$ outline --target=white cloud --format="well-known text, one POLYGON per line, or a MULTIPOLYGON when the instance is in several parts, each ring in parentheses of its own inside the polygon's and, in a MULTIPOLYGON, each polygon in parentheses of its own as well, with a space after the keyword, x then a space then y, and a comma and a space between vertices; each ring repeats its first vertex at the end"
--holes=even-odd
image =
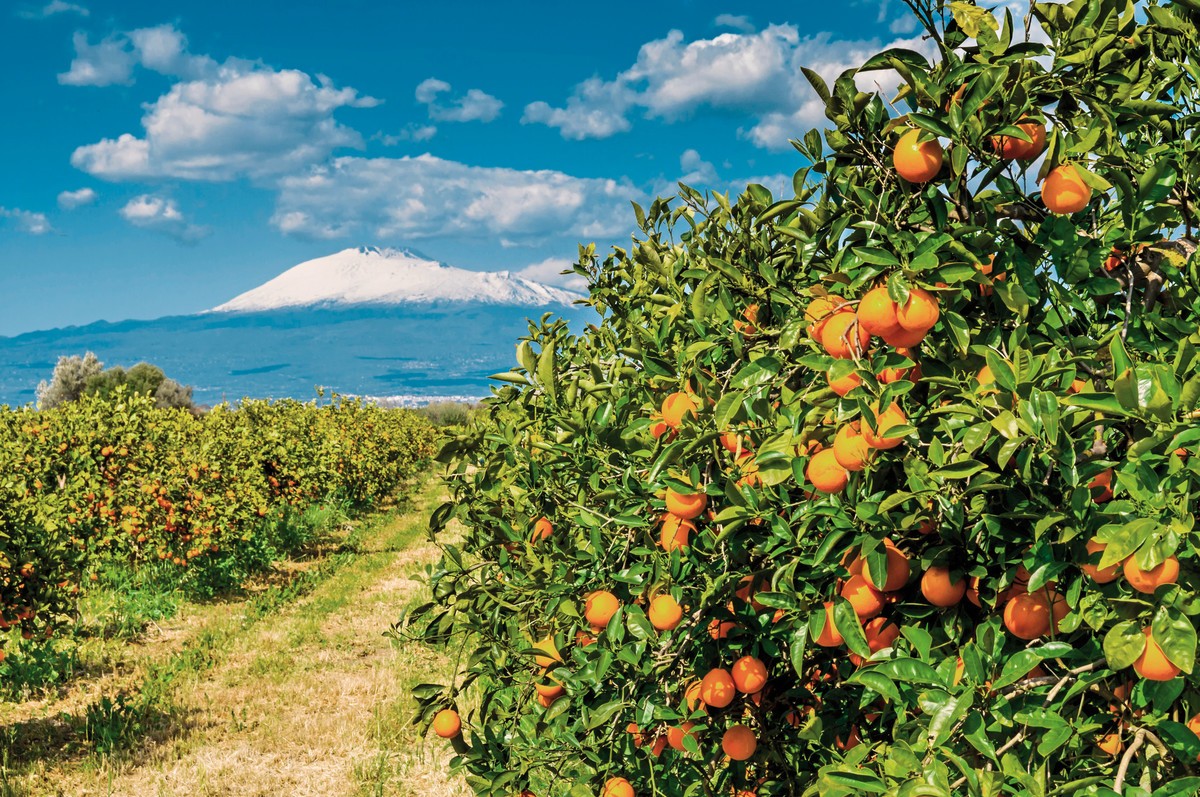
POLYGON ((132 82, 132 70, 136 62, 127 39, 121 37, 109 37, 94 45, 89 43, 87 35, 82 32, 75 32, 73 41, 76 54, 67 73, 58 74, 58 82, 63 85, 86 86, 105 86, 117 84, 128 84, 132 82))
POLYGON ((701 185, 708 185, 717 182, 717 173, 713 164, 703 160, 698 151, 694 149, 688 149, 680 157, 680 169, 683 174, 678 180, 690 186, 701 185))
MULTIPOLYGON (((756 121, 742 134, 759 146, 774 150, 788 149, 788 140, 823 119, 823 107, 801 72, 801 66, 813 69, 830 82, 843 71, 857 66, 884 47, 900 46, 932 54, 933 45, 917 37, 884 44, 877 40, 835 40, 827 32, 802 37, 795 25, 772 25, 755 33, 723 33, 713 38, 687 42, 679 30, 641 46, 636 62, 609 82, 595 76, 578 85, 564 107, 556 108, 542 101, 527 105, 522 122, 544 124, 558 128, 565 139, 602 138, 630 129, 629 112, 640 108, 647 117, 673 121, 688 117, 701 109, 747 116, 756 121)), ((863 74, 859 84, 869 90, 877 83, 895 85, 895 77, 881 72, 863 74)))
POLYGON ((492 122, 499 114, 505 103, 479 89, 471 89, 463 96, 450 100, 446 103, 439 102, 439 97, 451 91, 451 84, 435 78, 428 78, 418 85, 414 93, 417 101, 427 106, 429 117, 435 121, 452 122, 464 122, 473 121, 492 122))
POLYGON ((714 21, 714 25, 718 27, 727 27, 745 33, 752 33, 756 28, 748 15, 736 15, 727 13, 718 15, 714 21))
POLYGON ((133 226, 163 233, 185 243, 195 242, 209 233, 208 229, 190 223, 181 212, 173 199, 147 194, 143 194, 132 199, 118 211, 120 216, 133 226))
POLYGON ((380 141, 386 146, 395 146, 404 141, 423 142, 432 139, 439 130, 435 125, 422 125, 411 123, 396 134, 386 134, 381 131, 372 136, 371 139, 380 141))
POLYGON ((8 208, 0 206, 0 219, 11 219, 15 224, 18 230, 33 235, 43 235, 54 230, 45 214, 14 208, 8 208))
POLYGON ((74 191, 64 191, 59 194, 57 198, 58 206, 63 209, 72 210, 76 208, 94 203, 97 198, 97 194, 93 189, 85 187, 74 191))
POLYGON ((919 22, 912 14, 895 18, 889 25, 889 31, 894 34, 901 35, 907 35, 911 34, 917 30, 919 26, 919 22))
POLYGON ((566 235, 592 239, 618 234, 629 226, 629 199, 641 198, 641 192, 628 183, 609 179, 581 178, 550 170, 526 171, 505 168, 473 166, 426 155, 394 159, 382 158, 340 157, 303 175, 281 178, 273 225, 283 233, 314 238, 354 236, 411 240, 441 236, 480 237, 499 236, 516 243, 551 236, 566 235))
POLYGON ((23 10, 18 12, 18 16, 27 19, 44 19, 60 14, 73 13, 85 17, 89 16, 90 12, 86 7, 61 0, 53 0, 37 10, 23 10))
POLYGON ((187 38, 171 25, 165 24, 112 35, 92 46, 85 32, 77 32, 73 39, 75 55, 68 72, 58 75, 60 84, 80 86, 102 86, 133 83, 133 69, 138 66, 172 77, 199 78, 213 74, 218 68, 218 64, 208 56, 190 54, 187 50, 187 38))
POLYGON ((575 273, 564 274, 560 273, 573 267, 573 262, 564 258, 551 258, 532 264, 514 272, 515 276, 546 284, 551 285, 582 293, 587 290, 587 279, 575 273))

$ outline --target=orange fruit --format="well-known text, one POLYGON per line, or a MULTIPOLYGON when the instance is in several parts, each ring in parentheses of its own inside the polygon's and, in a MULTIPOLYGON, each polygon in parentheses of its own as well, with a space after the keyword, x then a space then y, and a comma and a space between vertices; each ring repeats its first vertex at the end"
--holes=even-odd
POLYGON ((897 348, 905 348, 918 346, 924 340, 928 333, 929 329, 918 329, 910 330, 898 325, 895 331, 880 336, 888 344, 897 348))
POLYGON ((901 589, 907 583, 910 573, 910 567, 908 557, 893 544, 890 539, 884 539, 887 572, 883 577, 883 585, 878 584, 879 580, 870 573, 870 565, 864 560, 863 576, 867 583, 875 588, 884 592, 890 592, 901 589))
POLYGON ((761 611, 765 606, 753 598, 753 593, 765 585, 769 585, 769 577, 761 575, 757 578, 753 575, 747 575, 740 579, 738 588, 735 592, 735 596, 741 600, 750 602, 753 608, 757 611, 761 611))
POLYGON ((894 331, 899 324, 897 317, 897 305, 890 297, 886 287, 881 286, 872 289, 865 293, 859 302, 856 313, 860 328, 866 330, 869 334, 881 336, 888 332, 894 331))
POLYGON ((1135 662, 1133 666, 1138 675, 1148 680, 1159 681, 1170 681, 1182 671, 1167 659, 1162 649, 1154 639, 1152 635, 1152 629, 1148 626, 1143 629, 1143 633, 1146 638, 1146 645, 1144 651, 1135 662))
POLYGON ((736 482, 737 486, 748 486, 753 487, 761 485, 762 481, 759 472, 759 468, 755 456, 751 453, 747 452, 738 457, 736 464, 742 476, 736 482))
POLYGON ((1008 630, 1020 639, 1032 640, 1049 633, 1051 622, 1050 606, 1044 596, 1023 592, 1009 599, 1005 606, 1003 613, 1004 624, 1008 630))
POLYGON ((737 627, 736 623, 732 621, 721 621, 717 619, 712 619, 709 625, 709 634, 712 639, 716 640, 725 639, 731 631, 737 627))
POLYGON ((575 640, 577 645, 581 647, 585 647, 596 643, 596 637, 581 630, 576 632, 575 640))
POLYGON ((676 392, 667 396, 663 401, 661 411, 663 422, 672 427, 680 426, 685 416, 690 415, 696 418, 697 406, 692 396, 685 392, 676 392))
POLYGON ((836 313, 826 321, 819 341, 829 355, 841 359, 848 359, 860 356, 870 342, 870 334, 859 324, 857 314, 848 310, 836 313))
MULTIPOLYGON (((1098 583, 1103 584, 1109 583, 1117 578, 1121 570, 1121 562, 1117 562, 1101 571, 1097 564, 1086 563, 1082 565, 1083 572, 1098 583)), ((1096 554, 1102 555, 1107 545, 1092 538, 1085 546, 1089 556, 1096 554)))
POLYGON ((540 696, 551 699, 556 698, 564 694, 565 690, 562 685, 551 680, 549 683, 534 683, 535 690, 540 696))
POLYGON ((532 539, 533 542, 547 539, 553 534, 553 524, 544 516, 535 521, 533 528, 532 539))
POLYGON ((806 309, 805 316, 811 322, 810 333, 813 340, 820 342, 826 324, 830 317, 842 306, 846 304, 846 300, 838 296, 830 295, 815 298, 806 309))
POLYGON ((911 331, 923 331, 928 330, 936 324, 940 314, 939 303, 937 298, 922 288, 913 288, 910 292, 907 302, 903 305, 898 307, 896 317, 899 324, 903 329, 911 331))
POLYGON ((805 471, 806 477, 819 492, 830 494, 839 493, 846 487, 849 477, 848 471, 838 462, 835 452, 830 448, 816 453, 810 460, 805 471))
POLYGON ((760 692, 766 684, 768 675, 767 668, 761 660, 752 656, 743 656, 734 663, 731 669, 731 674, 735 687, 740 691, 747 694, 754 694, 760 692))
POLYGON ((874 617, 881 613, 884 607, 884 597, 863 575, 854 575, 849 578, 841 589, 841 596, 845 598, 851 603, 860 619, 865 619, 874 617))
POLYGON ((862 384, 862 378, 855 372, 851 371, 846 375, 836 379, 832 378, 827 374, 829 386, 838 396, 845 397, 852 390, 862 384))
POLYGON ((758 304, 751 304, 743 311, 742 315, 745 321, 735 320, 733 326, 736 331, 747 337, 751 337, 757 333, 757 318, 758 304))
POLYGON ((1131 556, 1125 560, 1123 571, 1126 579, 1133 589, 1146 594, 1153 594, 1158 587, 1165 584, 1172 584, 1177 581, 1179 574, 1179 562, 1175 556, 1170 556, 1158 565, 1150 570, 1142 570, 1136 562, 1135 557, 1131 556))
POLYGON ((863 628, 868 645, 872 653, 877 652, 891 646, 900 635, 900 629, 898 625, 889 619, 881 617, 876 617, 865 624, 863 628))
POLYGON ((838 464, 848 471, 854 472, 863 470, 870 459, 873 452, 859 432, 860 425, 858 421, 854 421, 843 426, 837 433, 831 449, 838 464))
POLYGON ((1069 215, 1084 209, 1091 199, 1092 190, 1083 180, 1080 168, 1073 164, 1066 163, 1054 168, 1046 177, 1041 190, 1043 203, 1052 213, 1069 215))
POLYGON ((921 592, 928 602, 932 605, 945 608, 957 605, 965 596, 967 585, 965 578, 959 576, 957 580, 953 580, 949 568, 941 566, 931 566, 923 575, 921 581, 921 592))
POLYGON ((667 739, 665 733, 656 737, 652 745, 651 754, 655 757, 659 757, 667 746, 667 739))
POLYGON ((628 723, 626 730, 632 737, 632 741, 635 747, 641 747, 645 741, 645 737, 641 732, 639 726, 635 723, 628 723))
POLYGON ((1118 733, 1109 733, 1102 736, 1097 736, 1096 745, 1099 751, 1109 756, 1116 756, 1122 751, 1124 746, 1118 733))
POLYGON ((1079 394, 1087 388, 1087 383, 1081 379, 1073 379, 1067 391, 1071 394, 1079 394))
POLYGON ((824 647, 836 647, 844 644, 844 639, 834 624, 833 615, 833 608, 834 604, 830 601, 825 603, 825 623, 823 629, 816 639, 817 644, 824 647))
POLYGON ((684 695, 684 701, 689 713, 696 711, 698 707, 702 710, 706 707, 701 697, 702 681, 698 679, 691 682, 686 689, 684 695))
POLYGON ((1088 486, 1092 494, 1093 503, 1104 503, 1110 500, 1113 496, 1113 492, 1111 487, 1113 475, 1111 467, 1096 475, 1091 481, 1088 486))
POLYGON ((549 635, 533 645, 535 652, 535 663, 544 668, 552 666, 555 663, 562 663, 563 659, 555 644, 553 637, 549 635))
POLYGON ((683 520, 691 520, 699 516, 704 510, 707 505, 707 496, 702 492, 688 494, 678 493, 673 488, 667 487, 665 497, 666 511, 683 520))
POLYGON ((622 603, 609 591, 596 591, 587 596, 585 602, 585 619, 595 629, 605 628, 622 603))
POLYGON ((682 751, 685 749, 684 744, 684 736, 690 736, 695 740, 697 735, 692 730, 696 724, 690 721, 686 721, 679 726, 670 728, 667 733, 667 742, 669 746, 676 750, 682 751))
POLYGON ((907 181, 915 183, 923 183, 932 179, 942 168, 944 157, 944 151, 940 143, 935 139, 919 141, 922 131, 915 129, 910 129, 902 135, 896 145, 893 155, 893 163, 898 174, 907 181))
POLYGON ((1021 121, 1017 126, 1032 140, 1028 141, 1012 136, 993 136, 991 140, 992 146, 1002 158, 1009 160, 1034 160, 1044 148, 1046 143, 1046 129, 1041 123, 1034 121, 1021 121))
POLYGON ((621 777, 615 777, 607 780, 601 793, 601 797, 636 797, 636 793, 629 781, 621 777))
POLYGON ((726 450, 735 455, 749 451, 752 447, 749 441, 745 435, 733 432, 725 432, 720 435, 719 440, 720 445, 726 450))
POLYGON ((682 619, 683 609, 672 596, 663 594, 656 597, 651 601, 647 614, 652 626, 659 630, 671 630, 678 626, 682 619))
POLYGON ((840 734, 835 737, 835 744, 840 751, 848 751, 856 747, 861 743, 861 739, 857 725, 852 725, 844 741, 840 734))
POLYGON ((651 424, 650 429, 651 435, 656 439, 660 439, 665 435, 669 441, 676 436, 676 431, 664 421, 658 420, 651 424))
POLYGON ((871 409, 876 418, 877 425, 873 426, 868 418, 864 418, 864 422, 861 426, 862 436, 867 445, 876 449, 890 449, 900 445, 903 441, 903 437, 883 437, 876 433, 883 433, 898 425, 905 425, 908 421, 907 417, 897 404, 893 403, 890 407, 880 413, 877 405, 872 405, 871 409))
POLYGON ((696 531, 696 526, 692 520, 683 519, 667 511, 663 516, 660 534, 660 544, 668 553, 678 548, 686 549, 689 544, 689 534, 696 531))
POLYGON ((974 576, 968 579, 965 595, 966 599, 978 608, 982 608, 979 590, 980 577, 974 576))
POLYGON ((757 739, 752 730, 743 725, 738 724, 727 729, 722 738, 722 749, 732 760, 743 761, 749 759, 754 753, 757 747, 757 739))
POLYGON ((727 670, 720 668, 713 668, 701 679, 700 696, 705 705, 717 708, 723 708, 729 705, 736 695, 736 688, 732 676, 727 670))
MULTIPOLYGON (((1200 714, 1196 714, 1186 723, 1186 727, 1198 737, 1200 737, 1200 714)), ((1200 761, 1200 753, 1197 756, 1197 761, 1200 761)))
POLYGON ((438 712, 435 716, 432 723, 432 727, 436 735, 443 738, 452 738, 458 736, 461 730, 461 721, 457 712, 452 709, 445 709, 438 712))

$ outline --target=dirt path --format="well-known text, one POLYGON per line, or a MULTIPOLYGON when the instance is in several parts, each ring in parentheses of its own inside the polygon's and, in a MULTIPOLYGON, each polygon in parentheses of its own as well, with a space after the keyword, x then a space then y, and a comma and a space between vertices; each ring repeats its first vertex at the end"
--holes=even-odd
POLYGON ((216 635, 209 666, 182 668, 169 679, 174 716, 186 717, 186 726, 141 750, 108 757, 94 756, 29 772, 33 779, 1 794, 56 795, 128 795, 132 797, 218 797, 405 795, 456 797, 471 793, 460 782, 450 782, 445 774, 450 755, 444 742, 417 738, 409 722, 413 707, 407 689, 449 665, 440 654, 414 644, 396 643, 382 634, 407 604, 421 600, 422 585, 413 579, 438 553, 423 537, 428 515, 441 499, 437 478, 427 477, 406 510, 364 528, 357 554, 341 561, 306 595, 251 622, 240 616, 219 617, 193 633, 216 635))

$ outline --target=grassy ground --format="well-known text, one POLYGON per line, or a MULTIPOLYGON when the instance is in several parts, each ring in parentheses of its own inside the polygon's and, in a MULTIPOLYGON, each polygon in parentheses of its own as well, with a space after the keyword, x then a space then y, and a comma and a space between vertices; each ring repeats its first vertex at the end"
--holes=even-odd
POLYGON ((345 531, 338 545, 314 560, 292 563, 278 576, 241 600, 159 606, 162 597, 128 594, 107 600, 142 600, 136 609, 147 621, 132 640, 119 628, 100 633, 81 648, 73 676, 50 694, 0 705, 0 796, 84 795, 195 796, 412 795, 450 797, 470 794, 463 784, 447 779, 448 746, 438 738, 419 739, 410 723, 414 707, 407 692, 415 683, 433 680, 450 665, 440 652, 386 638, 383 633, 406 605, 420 601, 421 585, 412 579, 438 552, 423 538, 428 514, 441 498, 439 480, 426 475, 408 502, 345 531))

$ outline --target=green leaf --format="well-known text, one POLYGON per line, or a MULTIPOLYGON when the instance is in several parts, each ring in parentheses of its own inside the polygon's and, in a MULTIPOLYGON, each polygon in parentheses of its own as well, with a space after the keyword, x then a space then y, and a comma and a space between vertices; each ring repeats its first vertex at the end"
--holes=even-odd
POLYGON ((870 648, 863 631, 858 617, 851 603, 846 598, 838 597, 834 606, 834 622, 838 631, 843 637, 848 648, 853 652, 865 658, 871 655, 870 648))
POLYGON ((930 472, 932 477, 940 479, 966 479, 987 468, 986 464, 977 461, 973 459, 964 459, 946 466, 940 469, 930 472))
POLYGON ((893 253, 883 249, 872 247, 852 247, 851 252, 865 262, 872 264, 886 266, 900 266, 900 261, 893 253))
POLYGON ((733 377, 730 384, 736 389, 744 389, 768 383, 777 376, 781 367, 780 361, 772 356, 765 356, 751 362, 742 367, 733 377))
POLYGON ((1190 674, 1194 667, 1197 642, 1197 633, 1190 620, 1177 608, 1159 605, 1151 624, 1153 638, 1161 647, 1165 656, 1186 674, 1190 674))
POLYGON ((1043 658, 1036 651, 1025 649, 1017 652, 1007 659, 998 678, 994 680, 992 688, 998 690, 1022 680, 1043 658))
POLYGON ((999 31, 999 23, 988 10, 966 2, 950 2, 950 7, 954 20, 962 31, 970 38, 977 38, 984 27, 988 28, 993 31, 999 31))
POLYGON ((1136 621, 1131 620, 1118 623, 1111 628, 1105 636, 1103 643, 1103 649, 1109 667, 1115 670, 1123 669, 1132 665, 1141 655, 1145 648, 1145 639, 1140 626, 1136 621))

